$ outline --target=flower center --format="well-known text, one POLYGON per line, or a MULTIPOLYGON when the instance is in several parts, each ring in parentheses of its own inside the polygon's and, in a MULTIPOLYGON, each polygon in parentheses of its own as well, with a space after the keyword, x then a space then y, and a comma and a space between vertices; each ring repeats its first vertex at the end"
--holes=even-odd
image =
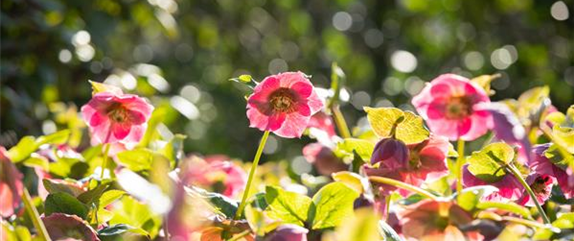
POLYGON ((277 112, 282 112, 289 113, 295 111, 295 97, 294 95, 289 89, 285 88, 280 88, 274 92, 269 96, 269 100, 271 104, 272 109, 277 112))
POLYGON ((536 178, 534 182, 531 186, 532 191, 536 194, 546 194, 546 189, 545 191, 546 183, 549 179, 549 177, 547 176, 540 176, 536 178))
POLYGON ((113 121, 117 123, 122 123, 128 120, 129 118, 129 112, 119 103, 113 103, 107 110, 107 114, 109 118, 113 121))
POLYGON ((462 96, 460 97, 453 97, 449 99, 446 109, 446 117, 449 119, 461 119, 466 117, 472 114, 472 106, 471 101, 468 97, 462 96))

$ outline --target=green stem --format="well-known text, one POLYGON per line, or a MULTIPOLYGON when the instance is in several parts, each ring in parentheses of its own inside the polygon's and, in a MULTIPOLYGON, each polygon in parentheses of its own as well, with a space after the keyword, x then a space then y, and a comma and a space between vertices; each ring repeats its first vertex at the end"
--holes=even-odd
POLYGON ((505 216, 506 217, 502 217, 502 221, 506 221, 515 223, 520 224, 534 228, 538 228, 549 229, 553 232, 559 232, 560 230, 553 226, 548 224, 541 224, 541 223, 529 220, 518 218, 517 217, 505 216))
POLYGON ((239 240, 244 237, 248 235, 248 234, 252 232, 250 230, 246 230, 236 235, 227 241, 235 241, 239 240))
POLYGON ((541 205, 538 201, 535 194, 527 183, 523 178, 519 171, 518 171, 514 165, 511 164, 507 166, 507 168, 518 180, 526 190, 529 195, 531 199, 534 203, 543 219, 544 223, 549 224, 551 223, 550 219, 549 219, 541 205))
POLYGON ((437 201, 438 197, 431 193, 418 187, 399 181, 392 179, 383 177, 375 176, 369 176, 369 180, 373 182, 390 185, 403 189, 417 193, 423 196, 437 201))
POLYGON ((100 179, 103 180, 104 178, 104 172, 107 166, 109 150, 110 149, 110 145, 109 143, 105 143, 103 147, 104 149, 104 157, 103 162, 101 168, 100 179))
POLYGON ((385 197, 386 201, 385 199, 386 204, 385 209, 385 219, 383 220, 388 220, 389 216, 390 206, 392 201, 391 200, 391 195, 388 195, 385 197))
POLYGON ((334 120, 338 130, 343 138, 351 138, 351 135, 349 129, 342 113, 338 105, 334 105, 331 109, 331 110, 333 114, 334 120))
POLYGON ((34 205, 32 202, 32 200, 27 188, 24 188, 23 191, 22 197, 24 204, 25 207, 35 228, 36 228, 38 236, 41 240, 47 241, 51 241, 51 240, 47 231, 43 223, 40 219, 39 214, 34 205))
POLYGON ((465 141, 461 139, 459 139, 457 143, 458 159, 457 157, 456 166, 456 189, 459 194, 462 190, 462 172, 463 174, 462 168, 464 164, 465 158, 464 151, 465 145, 465 141))
POLYGON ((254 176, 257 167, 268 137, 270 133, 269 131, 265 131, 261 140, 251 167, 246 186, 242 196, 242 199, 236 213, 235 214, 234 220, 237 220, 241 215, 246 205, 247 198, 249 194, 254 176))

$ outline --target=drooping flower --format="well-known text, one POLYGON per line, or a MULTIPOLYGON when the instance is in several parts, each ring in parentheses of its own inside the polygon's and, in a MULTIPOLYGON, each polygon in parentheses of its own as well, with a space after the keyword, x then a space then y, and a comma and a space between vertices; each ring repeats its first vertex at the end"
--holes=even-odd
POLYGON ((333 150, 319 143, 310 143, 304 147, 302 151, 303 155, 308 162, 313 164, 317 170, 321 175, 329 176, 333 173, 341 171, 347 170, 347 165, 339 158, 334 154, 333 150))
POLYGON ((508 173, 500 180, 496 182, 489 183, 473 175, 468 169, 468 165, 464 165, 463 168, 462 183, 464 187, 468 187, 486 185, 490 185, 495 187, 499 189, 498 191, 482 197, 482 200, 489 201, 500 201, 504 202, 509 201, 515 201, 521 198, 525 191, 524 187, 520 183, 512 174, 508 173))
POLYGON ((550 146, 550 142, 546 144, 536 145, 532 148, 533 156, 531 160, 528 164, 532 171, 541 175, 547 175, 556 178, 557 183, 560 187, 565 197, 569 199, 574 197, 574 183, 571 184, 569 181, 569 176, 566 170, 554 164, 545 156, 545 152, 547 151, 550 146))
POLYGON ((151 115, 153 108, 147 101, 137 95, 120 93, 122 92, 114 87, 113 91, 95 93, 90 101, 80 109, 84 120, 89 127, 92 135, 92 143, 115 143, 119 142, 126 143, 138 143, 147 129, 147 122, 151 115))
MULTIPOLYGON (((446 161, 449 148, 449 143, 446 138, 432 135, 429 139, 417 144, 407 145, 400 141, 390 138, 381 140, 375 147, 371 160, 371 164, 376 165, 374 169, 366 168, 367 174, 381 176, 396 179, 412 185, 419 186, 424 183, 436 180, 448 174, 448 169, 446 161)), ((403 196, 409 193, 405 190, 399 190, 403 196)))
POLYGON ((453 74, 443 74, 430 82, 417 96, 413 97, 412 102, 418 112, 426 121, 433 133, 447 137, 451 140, 455 140, 460 139, 468 141, 476 139, 488 131, 492 124, 490 113, 488 111, 481 109, 479 104, 490 102, 489 97, 483 89, 468 79, 464 77, 453 74))
POLYGON ((250 121, 250 127, 258 128, 263 131, 270 131, 281 137, 289 138, 300 137, 307 126, 312 115, 321 109, 323 104, 317 95, 312 84, 302 72, 286 72, 276 75, 268 76, 254 88, 254 93, 248 98, 247 109, 247 116, 250 121))
POLYGON ((247 175, 243 169, 230 161, 207 157, 206 160, 213 159, 209 162, 193 156, 183 162, 182 172, 180 175, 181 180, 184 185, 197 185, 203 188, 209 188, 228 197, 234 197, 242 192, 247 182, 247 175))
POLYGON ((402 227, 402 233, 405 237, 420 240, 482 240, 484 237, 477 232, 463 232, 460 227, 469 224, 473 220, 471 215, 459 206, 450 201, 439 201, 427 199, 407 207, 406 210, 399 214, 399 221, 402 227))
POLYGON ((6 149, 2 146, 0 146, 0 173, 2 173, 0 180, 0 212, 2 217, 8 217, 14 214, 16 208, 20 207, 21 203, 21 196, 23 193, 23 176, 9 158, 6 149))
MULTIPOLYGON (((556 178, 549 175, 541 175, 537 173, 533 173, 526 177, 526 181, 534 193, 538 202, 541 204, 544 204, 551 194, 552 188, 556 183, 556 178)), ((530 196, 525 192, 522 196, 517 202, 519 205, 534 206, 535 205, 533 201, 530 196)))

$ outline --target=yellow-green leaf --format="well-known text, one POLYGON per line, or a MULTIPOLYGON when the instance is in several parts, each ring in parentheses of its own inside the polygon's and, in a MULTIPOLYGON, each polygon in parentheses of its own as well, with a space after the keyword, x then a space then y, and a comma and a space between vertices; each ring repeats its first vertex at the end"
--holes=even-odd
POLYGON ((469 165, 468 170, 475 176, 489 183, 495 182, 501 180, 506 174, 505 166, 513 160, 514 156, 514 149, 506 143, 500 142, 490 144, 478 152, 473 152, 468 161, 469 165))
POLYGON ((397 108, 388 107, 376 108, 365 107, 364 109, 367 113, 368 120, 375 134, 381 138, 393 137, 392 136, 394 130, 395 138, 409 144, 419 143, 427 139, 428 139, 430 133, 423 124, 423 119, 419 116, 409 111, 403 111, 397 108))

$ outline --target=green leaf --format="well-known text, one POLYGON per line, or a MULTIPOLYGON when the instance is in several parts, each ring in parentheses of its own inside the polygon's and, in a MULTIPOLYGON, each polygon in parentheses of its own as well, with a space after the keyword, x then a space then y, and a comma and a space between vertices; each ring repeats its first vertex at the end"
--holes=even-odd
POLYGON ((117 225, 113 225, 105 227, 102 229, 98 231, 98 236, 111 236, 118 235, 130 230, 134 229, 134 227, 129 226, 131 225, 123 224, 115 224, 117 225))
POLYGON ((94 95, 101 92, 117 92, 122 90, 118 87, 101 83, 89 80, 88 81, 92 87, 92 95, 94 95))
POLYGON ((506 174, 505 166, 513 160, 514 156, 514 149, 506 143, 499 142, 497 143, 493 143, 488 145, 478 152, 473 152, 468 161, 469 165, 468 168, 471 173, 475 176, 488 183, 500 181, 506 174))
POLYGON ((132 171, 137 172, 150 169, 153 160, 154 154, 151 150, 142 148, 120 152, 117 156, 117 161, 121 164, 125 166, 132 171))
POLYGON ((63 213, 72 215, 76 215, 81 218, 85 220, 89 211, 88 207, 84 204, 71 195, 67 193, 63 192, 59 192, 55 193, 52 193, 47 196, 45 202, 45 210, 44 210, 46 217, 53 213, 63 213))
POLYGON ((510 203, 505 203, 486 201, 480 201, 476 206, 476 208, 483 210, 489 209, 492 208, 506 211, 523 216, 523 217, 528 219, 532 219, 532 217, 528 209, 515 203, 509 202, 510 203))
POLYGON ((39 155, 35 153, 32 153, 29 158, 25 159, 23 162, 24 165, 30 167, 38 167, 45 171, 48 171, 49 169, 49 161, 46 157, 39 155))
POLYGON ((353 157, 355 151, 364 162, 369 160, 374 149, 374 145, 372 142, 365 140, 353 138, 347 138, 342 141, 338 143, 335 151, 340 154, 349 157, 353 157))
POLYGON ((138 201, 129 195, 125 195, 118 204, 123 208, 114 209, 113 217, 109 222, 110 225, 122 224, 126 224, 136 228, 129 231, 132 232, 137 233, 145 235, 149 235, 152 239, 156 236, 161 226, 161 217, 153 214, 148 206, 138 201))
POLYGON ((16 163, 20 162, 26 159, 42 145, 47 144, 61 144, 65 143, 68 139, 70 135, 70 130, 62 130, 49 135, 43 136, 38 137, 37 139, 32 136, 27 136, 23 137, 17 145, 11 148, 8 152, 8 154, 11 160, 16 163))
POLYGON ((397 139, 409 144, 419 143, 429 138, 430 133, 423 124, 423 119, 419 116, 409 111, 403 111, 397 108, 386 107, 384 108, 375 108, 365 107, 364 109, 367 113, 368 120, 375 134, 381 138, 385 138, 392 137, 393 130, 395 134, 394 137, 397 139))
POLYGON ((269 219, 264 211, 258 208, 251 205, 247 205, 245 209, 245 216, 249 225, 256 235, 262 237, 267 233, 273 230, 282 223, 279 221, 273 221, 269 219))
POLYGON ((233 217, 237 211, 238 207, 238 202, 234 200, 220 194, 219 193, 209 192, 203 189, 197 187, 193 187, 187 188, 185 188, 186 193, 196 198, 204 199, 210 203, 215 208, 227 217, 233 217))
POLYGON ((336 232, 337 240, 369 241, 377 240, 381 240, 381 236, 379 233, 379 227, 378 222, 380 219, 376 213, 372 209, 368 208, 361 208, 356 211, 354 215, 350 217, 349 221, 346 222, 345 225, 341 225, 337 228, 336 232))
POLYGON ((313 204, 309 212, 309 220, 312 220, 311 228, 315 230, 334 227, 339 225, 344 219, 353 215, 353 205, 354 201, 359 195, 355 190, 342 183, 336 182, 328 184, 319 190, 314 196, 312 200, 313 204))
POLYGON ((8 152, 9 157, 12 161, 13 162, 17 163, 24 160, 26 158, 38 148, 35 142, 35 138, 32 136, 26 136, 21 139, 17 145, 11 148, 8 152))
POLYGON ((99 201, 100 197, 102 196, 104 192, 111 184, 110 182, 106 182, 108 183, 103 183, 90 190, 83 193, 78 196, 77 199, 82 202, 88 205, 97 201, 99 201))
POLYGON ((459 195, 458 193, 456 197, 457 199, 457 204, 462 208, 468 211, 472 211, 480 201, 481 197, 488 195, 494 192, 498 191, 498 188, 488 185, 483 185, 479 186, 476 186, 463 189, 459 195))
POLYGON ((118 190, 110 190, 105 192, 100 196, 99 200, 99 204, 102 208, 110 204, 121 197, 126 194, 124 191, 118 190))
POLYGON ((332 177, 335 181, 340 182, 345 184, 349 187, 353 189, 358 193, 362 193, 364 192, 366 188, 362 178, 359 174, 351 172, 346 171, 342 171, 340 172, 334 173, 333 172, 332 177))
POLYGON ((491 91, 491 85, 490 83, 494 80, 501 77, 501 75, 499 74, 495 74, 493 75, 482 75, 471 79, 471 82, 473 82, 483 88, 488 95, 493 95, 495 91, 491 91))
POLYGON ((169 159, 173 167, 177 161, 181 158, 183 157, 183 141, 185 140, 186 136, 181 134, 177 134, 158 152, 163 155, 169 159))
POLYGON ((265 199, 268 204, 267 211, 268 216, 272 219, 281 220, 285 223, 289 223, 296 224, 300 226, 304 226, 304 222, 307 220, 310 204, 311 206, 311 198, 297 193, 286 191, 280 188, 271 186, 267 186, 265 199))
POLYGON ((85 191, 73 183, 71 183, 67 181, 55 180, 47 179, 43 179, 42 181, 46 190, 50 193, 54 193, 63 192, 67 193, 74 197, 76 197, 85 191))

